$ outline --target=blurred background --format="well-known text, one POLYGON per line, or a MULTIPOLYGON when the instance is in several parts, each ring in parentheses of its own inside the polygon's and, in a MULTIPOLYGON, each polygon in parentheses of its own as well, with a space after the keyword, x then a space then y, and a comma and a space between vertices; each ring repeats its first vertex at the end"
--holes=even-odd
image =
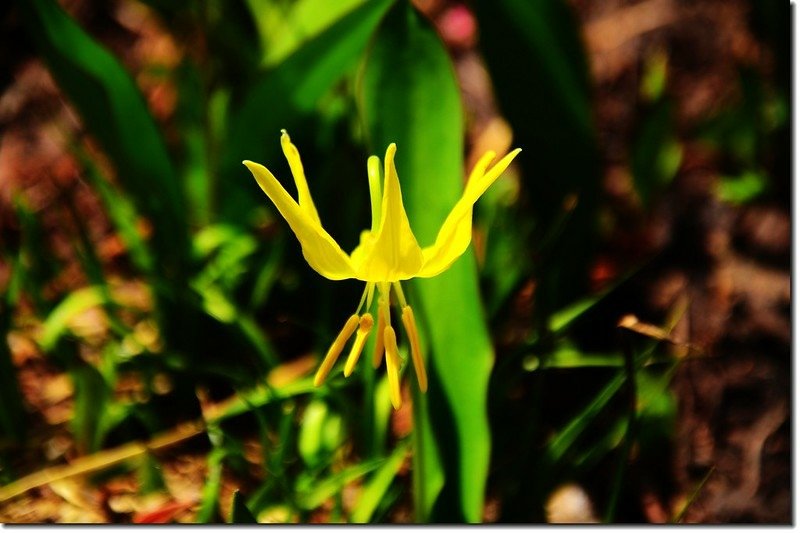
POLYGON ((790 14, 785 1, 731 0, 414 0, 188 0, 21 0, 0 6, 0 520, 4 522, 597 522, 790 523, 790 14), (295 194, 278 142, 285 127, 300 151, 323 224, 348 252, 370 222, 365 160, 397 141, 399 173, 412 228, 427 246, 463 188, 463 178, 484 151, 524 151, 475 207, 473 247, 447 274, 408 285, 431 373, 431 390, 422 396, 406 372, 403 409, 391 410, 385 373, 366 362, 346 381, 337 370, 318 390, 310 384, 314 369, 364 289, 357 281, 326 281, 308 267, 292 234, 240 161, 264 163, 295 194))

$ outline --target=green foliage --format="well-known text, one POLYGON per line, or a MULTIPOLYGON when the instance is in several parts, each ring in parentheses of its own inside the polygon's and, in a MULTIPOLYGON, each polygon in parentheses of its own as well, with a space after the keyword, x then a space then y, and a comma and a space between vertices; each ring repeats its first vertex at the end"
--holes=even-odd
MULTIPOLYGON (((534 2, 523 0, 482 0, 475 3, 480 29, 480 41, 501 109, 513 128, 516 145, 524 147, 518 161, 523 170, 523 192, 535 218, 532 233, 523 237, 537 253, 527 260, 542 281, 537 298, 540 320, 546 320, 547 314, 581 296, 586 289, 587 268, 595 246, 597 229, 596 213, 600 186, 599 161, 592 118, 587 64, 574 17, 564 0, 545 0, 534 2), (576 201, 577 205, 558 235, 557 244, 548 250, 540 250, 541 243, 564 215, 566 205, 576 201)), ((527 224, 518 224, 519 231, 526 229, 527 224)))
MULTIPOLYGON (((419 503, 417 520, 477 522, 481 518, 488 465, 490 439, 486 414, 486 396, 493 351, 483 318, 474 256, 468 252, 447 272, 435 278, 415 282, 414 294, 424 327, 432 386, 425 401, 416 395, 417 430, 424 435, 416 437, 415 470, 419 503), (448 310, 455 307, 462 311, 461 320, 451 320, 448 310), (427 433, 434 428, 435 437, 427 433)), ((432 243, 442 223, 462 193, 463 112, 452 65, 436 33, 412 7, 402 2, 388 13, 370 48, 363 74, 361 103, 373 151, 380 151, 391 142, 397 142, 396 162, 412 227, 422 246, 432 243)))
POLYGON ((242 206, 253 206, 255 201, 261 201, 260 192, 248 181, 242 180, 241 160, 267 161, 274 160, 278 152, 278 137, 281 129, 291 129, 307 120, 322 96, 354 66, 378 22, 389 4, 390 0, 373 0, 349 13, 298 49, 249 88, 240 106, 231 116, 227 141, 221 160, 221 175, 228 177, 226 202, 222 213, 231 220, 241 220, 242 206))
POLYGON ((153 242, 160 273, 166 280, 179 280, 188 270, 188 236, 179 185, 164 142, 133 80, 114 57, 87 34, 53 0, 37 0, 33 2, 18 2, 28 29, 59 85, 79 112, 87 128, 104 148, 114 164, 117 176, 141 212, 152 221, 154 228, 153 242))
MULTIPOLYGON (((391 409, 387 378, 370 364, 374 338, 370 339, 355 375, 346 380, 333 371, 324 387, 315 388, 304 362, 322 354, 358 295, 355 282, 331 283, 310 271, 290 230, 241 165, 243 158, 265 163, 294 195, 279 143, 280 129, 288 129, 303 155, 304 168, 325 228, 350 251, 369 219, 365 158, 397 143, 396 163, 412 228, 422 246, 430 245, 464 188, 467 121, 453 59, 432 24, 407 0, 275 0, 143 1, 183 50, 179 63, 157 73, 178 95, 173 115, 157 123, 131 71, 54 0, 18 0, 17 7, 29 38, 101 155, 81 137, 66 139, 84 183, 98 199, 125 252, 111 264, 102 254, 94 229, 75 205, 67 205, 70 223, 66 246, 80 275, 64 280, 64 260, 49 247, 44 214, 15 199, 18 232, 0 252, 12 272, 0 296, 0 477, 13 482, 13 454, 26 445, 28 416, 15 375, 10 333, 28 328, 51 365, 70 376, 75 406, 68 427, 79 454, 89 454, 168 430, 186 420, 203 420, 207 470, 195 521, 246 524, 269 521, 383 522, 410 504, 416 522, 479 522, 487 515, 487 493, 500 498, 500 522, 543 520, 547 497, 561 483, 603 477, 602 517, 613 522, 636 487, 629 473, 631 462, 655 461, 673 437, 676 408, 668 386, 678 364, 655 343, 609 325, 607 306, 639 269, 631 270, 602 292, 589 292, 589 271, 598 243, 602 175, 586 60, 575 18, 566 0, 475 0, 480 42, 497 101, 522 154, 475 206, 474 245, 445 274, 409 283, 430 379, 426 395, 419 390, 405 356, 403 371, 411 388, 411 412, 391 409), (229 473, 242 482, 227 516, 219 505, 229 473), (595 347, 578 331, 587 324, 615 340, 595 347), (242 433, 259 440, 261 465, 252 465, 242 433), (146 303, 132 304, 123 297, 126 281, 135 281, 146 303), (138 382, 142 390, 134 399, 118 394, 123 378, 138 382), (92 312, 103 332, 88 336, 79 325, 92 312), (514 310, 519 303, 533 307, 532 319, 514 310), (198 396, 215 406, 201 410, 198 396), (517 313, 524 323, 506 323, 517 313)), ((788 133, 789 98, 749 71, 741 72, 741 100, 691 133, 716 151, 726 163, 716 191, 720 199, 738 205, 775 193, 774 171, 788 154, 772 150, 788 133)), ((682 165, 684 140, 675 125, 668 56, 658 53, 646 60, 627 163, 644 212, 653 208, 682 165)), ((141 492, 167 491, 157 457, 147 452, 138 467, 141 492)), ((770 8, 759 6, 754 12, 766 29, 778 27, 770 8)))

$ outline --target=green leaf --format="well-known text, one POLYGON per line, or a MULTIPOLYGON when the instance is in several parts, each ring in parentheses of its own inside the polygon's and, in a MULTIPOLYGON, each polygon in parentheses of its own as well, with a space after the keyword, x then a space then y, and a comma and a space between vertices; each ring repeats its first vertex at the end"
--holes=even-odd
POLYGON ((548 444, 545 453, 548 460, 551 464, 558 464, 583 432, 584 432, 622 387, 625 382, 625 376, 624 372, 618 372, 584 409, 578 414, 560 431, 554 436, 548 444))
POLYGON ((230 523, 235 524, 254 524, 259 523, 247 506, 239 490, 235 491, 233 496, 231 516, 230 523))
POLYGON ((54 349, 58 341, 64 333, 68 331, 70 321, 80 314, 89 309, 106 303, 107 294, 102 287, 91 286, 77 290, 71 293, 57 305, 44 321, 39 343, 44 352, 48 352, 54 349))
POLYGON ((101 145, 112 161, 121 184, 132 196, 139 211, 150 219, 153 225, 153 241, 159 270, 166 279, 180 281, 188 268, 189 250, 182 199, 178 181, 163 140, 141 94, 132 79, 115 57, 90 36, 52 0, 18 1, 27 30, 60 87, 78 111, 84 124, 101 145))
POLYGON ((318 482, 312 487, 305 489, 300 486, 297 501, 298 506, 303 509, 310 510, 314 509, 322 505, 325 501, 339 493, 346 485, 360 478, 379 467, 385 462, 385 458, 363 462, 349 467, 318 482))
POLYGON ((290 129, 312 113, 321 97, 354 66, 379 21, 393 0, 372 0, 358 7, 302 46, 285 60, 267 73, 249 91, 231 119, 226 147, 222 160, 221 175, 229 179, 226 203, 227 211, 223 208, 223 215, 232 221, 240 220, 245 207, 261 200, 261 193, 251 180, 246 178, 246 171, 240 162, 245 159, 261 162, 271 161, 279 152, 279 137, 281 128, 290 129))
POLYGON ((397 445, 387 461, 378 469, 370 480, 366 483, 356 506, 351 516, 351 523, 368 523, 386 494, 404 462, 410 447, 410 443, 406 441, 397 445))
POLYGON ((163 478, 161 465, 151 452, 144 454, 138 467, 137 475, 139 484, 139 493, 144 494, 166 490, 166 485, 163 478))
POLYGON ((744 171, 740 176, 721 176, 715 188, 715 191, 719 199, 735 205, 739 205, 746 204, 756 199, 766 191, 768 187, 768 177, 760 171, 744 171))
POLYGON ((78 149, 78 154, 85 170, 84 177, 92 187, 99 195, 105 209, 115 227, 126 246, 129 255, 133 263, 142 273, 149 274, 153 272, 154 262, 151 252, 145 240, 139 231, 136 224, 139 215, 128 197, 123 194, 104 177, 95 163, 78 149))
MULTIPOLYGON (((417 520, 467 521, 476 522, 481 519, 489 458, 490 438, 487 415, 487 388, 493 357, 493 350, 486 326, 478 288, 478 276, 474 254, 469 250, 449 271, 432 279, 416 281, 411 299, 422 325, 420 335, 429 347, 427 358, 431 380, 425 408, 415 408, 415 431, 423 434, 421 438, 415 436, 415 489, 418 494, 417 520)), ((463 110, 451 60, 433 28, 406 2, 399 2, 387 15, 372 44, 363 73, 361 99, 363 114, 373 153, 382 153, 391 142, 397 142, 396 164, 411 225, 421 245, 432 244, 441 225, 463 191, 463 110)), ((422 402, 422 395, 415 395, 417 405, 422 402)))
MULTIPOLYGON (((553 352, 543 359, 543 368, 561 368, 559 369, 569 368, 604 367, 621 368, 624 362, 622 355, 617 353, 587 353, 578 349, 568 342, 558 343, 553 352)), ((528 370, 533 363, 527 360, 523 363, 528 370)))
POLYGON ((515 145, 524 149, 517 160, 523 170, 523 192, 530 202, 529 212, 536 222, 535 235, 526 238, 538 243, 563 217, 565 201, 574 195, 578 202, 552 251, 535 259, 539 278, 537 285, 537 311, 542 321, 552 311, 580 297, 588 285, 588 271, 597 233, 596 211, 600 182, 600 166, 593 125, 588 70, 577 24, 565 0, 476 0, 475 5, 483 51, 501 110, 513 128, 515 145))
POLYGON ((303 414, 303 419, 298 438, 298 447, 301 458, 309 467, 314 468, 327 461, 331 455, 341 444, 345 436, 343 431, 341 415, 330 412, 326 403, 318 400, 310 403, 303 414))
POLYGON ((205 484, 203 487, 201 497, 201 506, 195 522, 203 524, 219 521, 219 500, 222 478, 223 463, 227 453, 224 447, 219 446, 214 448, 208 456, 208 471, 205 484))
POLYGON ((97 451, 101 448, 103 433, 102 423, 111 402, 112 391, 98 370, 93 365, 86 363, 71 369, 69 373, 72 379, 75 392, 75 410, 71 422, 72 430, 79 448, 84 453, 97 451))
POLYGON ((247 0, 257 22, 260 36, 266 52, 264 62, 269 65, 277 64, 305 42, 313 38, 352 10, 365 2, 365 0, 341 0, 334 2, 327 0, 296 0, 288 6, 276 4, 270 0, 247 0))

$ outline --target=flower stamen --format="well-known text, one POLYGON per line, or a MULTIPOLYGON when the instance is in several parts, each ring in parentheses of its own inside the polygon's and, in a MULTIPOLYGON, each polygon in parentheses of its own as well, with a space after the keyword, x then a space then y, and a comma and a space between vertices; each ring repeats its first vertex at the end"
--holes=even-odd
POLYGON ((396 410, 400 408, 402 404, 399 375, 400 361, 396 340, 396 336, 393 327, 389 325, 384 330, 383 334, 385 347, 388 380, 389 380, 390 397, 392 405, 396 410))
POLYGON ((345 365, 344 374, 345 377, 349 377, 352 373, 356 364, 357 364, 370 331, 374 323, 373 316, 369 313, 365 313, 360 319, 359 326, 354 343, 352 347, 345 365))
POLYGON ((405 327, 411 348, 412 360, 420 389, 423 393, 427 391, 427 376, 424 363, 421 352, 420 344, 414 316, 411 307, 406 305, 402 311, 402 320, 405 327))
POLYGON ((346 343, 355 331, 359 324, 359 316, 355 314, 349 318, 336 338, 330 347, 314 378, 314 385, 319 386, 323 383, 332 368, 336 362, 346 343))

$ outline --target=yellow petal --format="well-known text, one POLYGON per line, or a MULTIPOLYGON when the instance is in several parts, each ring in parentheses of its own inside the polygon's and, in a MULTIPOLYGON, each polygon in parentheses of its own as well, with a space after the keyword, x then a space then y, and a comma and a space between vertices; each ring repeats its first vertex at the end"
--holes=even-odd
POLYGON ((355 273, 348 256, 318 222, 314 221, 289 195, 270 171, 261 165, 250 161, 243 161, 251 172, 261 188, 271 200, 297 237, 302 247, 304 257, 310 266, 324 277, 333 280, 345 279, 355 277, 355 273))
POLYGON ((369 239, 363 239, 361 244, 352 255, 358 279, 366 281, 395 281, 408 279, 415 276, 423 264, 422 252, 411 229, 403 204, 399 180, 394 162, 396 147, 393 142, 387 149, 385 160, 385 171, 380 225, 377 232, 371 234, 369 239))
POLYGON ((417 277, 431 277, 437 275, 447 269, 457 259, 462 255, 469 245, 472 235, 472 209, 475 203, 488 188, 503 172, 521 150, 516 149, 504 157, 487 172, 485 170, 494 157, 494 152, 488 152, 479 160, 471 174, 462 197, 453 208, 443 224, 433 245, 423 249, 424 264, 417 277))
POLYGON ((320 219, 309 190, 302 163, 299 152, 295 145, 291 142, 290 138, 286 130, 282 130, 281 143, 283 151, 292 172, 298 192, 298 203, 302 211, 308 215, 311 220, 321 225, 320 219))

